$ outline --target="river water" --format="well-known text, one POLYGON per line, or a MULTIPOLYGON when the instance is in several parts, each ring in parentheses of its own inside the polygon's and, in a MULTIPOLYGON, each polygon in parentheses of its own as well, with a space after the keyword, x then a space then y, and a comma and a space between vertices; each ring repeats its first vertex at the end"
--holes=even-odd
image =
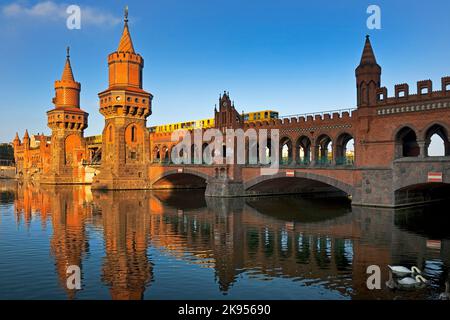
POLYGON ((136 191, 94 192, 88 187, 43 187, 0 179, 0 299, 302 299, 437 299, 445 290, 450 271, 450 218, 447 205, 437 205, 398 210, 354 207, 345 199, 303 199, 298 196, 291 196, 239 199, 204 198, 202 190, 176 191, 136 191), (425 288, 406 290, 390 290, 385 284, 389 277, 387 265, 418 266, 429 281, 425 288), (67 266, 80 266, 82 290, 70 290, 66 288, 67 266), (367 267, 378 265, 381 271, 381 289, 369 290, 367 286, 367 267))

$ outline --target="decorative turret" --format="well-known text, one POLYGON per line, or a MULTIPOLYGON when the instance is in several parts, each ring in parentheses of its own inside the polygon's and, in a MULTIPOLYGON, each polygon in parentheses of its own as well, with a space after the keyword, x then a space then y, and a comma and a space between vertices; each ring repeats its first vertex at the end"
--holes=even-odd
POLYGON ((72 70, 70 60, 70 49, 71 48, 67 47, 67 52, 66 61, 62 75, 61 80, 55 81, 55 98, 52 100, 56 108, 70 107, 71 108, 80 108, 79 102, 80 100, 80 91, 81 87, 80 83, 75 81, 72 70))
POLYGON ((377 90, 381 85, 381 75, 382 69, 377 63, 372 47, 369 37, 370 36, 366 36, 366 40, 363 52, 360 63, 355 72, 356 76, 357 88, 357 106, 362 107, 375 106, 377 101, 377 90))
POLYGON ((55 97, 53 98, 53 102, 55 108, 47 112, 48 118, 48 127, 53 130, 58 129, 81 130, 81 131, 87 128, 87 124, 88 114, 81 110, 80 105, 80 90, 81 86, 80 83, 75 81, 70 60, 70 48, 67 46, 67 51, 66 60, 62 75, 60 80, 55 81, 55 97))
POLYGON ((23 145, 24 145, 26 149, 30 147, 30 138, 28 132, 28 130, 26 130, 24 135, 23 138, 23 145))
POLYGON ((14 147, 17 148, 15 147, 20 146, 21 142, 19 136, 17 131, 14 139, 13 142, 14 147))

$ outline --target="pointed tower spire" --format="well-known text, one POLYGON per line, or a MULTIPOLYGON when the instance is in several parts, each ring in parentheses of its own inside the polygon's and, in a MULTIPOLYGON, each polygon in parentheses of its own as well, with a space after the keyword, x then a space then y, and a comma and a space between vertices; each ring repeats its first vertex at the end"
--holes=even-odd
POLYGON ((72 70, 70 60, 70 47, 68 46, 67 48, 66 61, 65 65, 61 79, 63 81, 70 81, 74 82, 75 81, 72 70))
POLYGON ((25 139, 29 139, 29 136, 27 128, 26 130, 23 138, 25 141, 25 139))
POLYGON ((373 49, 368 35, 367 35, 361 59, 359 66, 355 70, 357 90, 357 107, 366 107, 375 106, 377 103, 377 91, 381 85, 381 77, 382 69, 377 63, 373 49))
POLYGON ((70 56, 70 47, 66 47, 66 60, 62 75, 60 80, 56 80, 54 85, 55 91, 55 97, 53 98, 53 102, 56 107, 64 107, 79 108, 79 96, 81 87, 79 83, 75 81, 71 65, 70 56))
POLYGON ((120 41, 119 46, 117 51, 120 52, 128 52, 135 53, 131 37, 128 26, 128 6, 125 7, 124 18, 124 27, 122 35, 120 41))
POLYGON ((21 142, 17 131, 14 139, 13 142, 13 144, 16 146, 20 145, 21 142))
POLYGON ((362 55, 360 63, 360 65, 371 64, 377 64, 376 58, 371 44, 369 35, 366 35, 366 39, 365 44, 362 55))

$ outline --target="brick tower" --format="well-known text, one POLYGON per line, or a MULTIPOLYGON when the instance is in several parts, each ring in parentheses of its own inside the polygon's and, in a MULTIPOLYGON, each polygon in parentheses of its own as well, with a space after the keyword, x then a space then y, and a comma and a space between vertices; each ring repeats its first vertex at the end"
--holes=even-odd
POLYGON ((238 196, 244 193, 242 178, 242 166, 237 163, 237 139, 235 135, 228 136, 227 129, 243 129, 244 124, 243 117, 237 112, 233 102, 231 100, 228 92, 225 91, 224 94, 219 97, 219 110, 215 109, 215 127, 221 131, 224 135, 224 144, 222 150, 219 151, 223 159, 223 163, 214 163, 214 176, 208 180, 205 195, 216 197, 227 197, 238 196), (233 139, 234 149, 227 149, 225 144, 233 139))
POLYGON ((224 94, 220 96, 219 101, 219 110, 215 109, 215 126, 222 131, 226 129, 237 129, 243 127, 243 119, 241 119, 241 115, 236 111, 234 104, 231 100, 228 92, 224 91, 224 94))
POLYGON ((109 76, 109 88, 99 94, 100 104, 100 112, 105 118, 105 126, 103 131, 102 148, 102 156, 100 174, 93 179, 93 189, 148 189, 148 166, 150 162, 150 153, 149 134, 146 124, 146 119, 151 113, 151 103, 153 96, 149 93, 143 90, 142 70, 144 66, 144 60, 134 49, 128 26, 128 9, 125 10, 124 28, 117 51, 108 56, 109 76))
POLYGON ((381 84, 381 75, 382 69, 377 63, 372 47, 369 37, 370 36, 366 36, 366 40, 361 60, 359 65, 356 69, 357 95, 357 104, 358 108, 363 107, 375 106, 377 101, 377 89, 379 89, 381 84))
POLYGON ((88 113, 84 112, 80 107, 80 91, 81 87, 80 83, 75 81, 70 61, 69 47, 67 50, 67 56, 61 80, 55 81, 55 96, 53 99, 54 109, 47 112, 48 122, 48 126, 52 131, 49 167, 44 169, 44 174, 41 183, 59 184, 84 183, 84 170, 82 163, 86 156, 86 146, 83 135, 84 131, 87 127, 88 113))

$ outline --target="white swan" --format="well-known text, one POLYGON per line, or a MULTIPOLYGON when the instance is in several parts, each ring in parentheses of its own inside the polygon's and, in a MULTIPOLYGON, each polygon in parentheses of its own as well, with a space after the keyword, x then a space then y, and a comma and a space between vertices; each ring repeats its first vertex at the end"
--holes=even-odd
POLYGON ((409 277, 404 278, 397 281, 397 287, 406 289, 413 288, 421 287, 427 283, 427 281, 423 276, 419 275, 418 274, 415 278, 409 277))
POLYGON ((445 286, 445 292, 444 292, 439 295, 439 299, 442 300, 450 300, 449 285, 449 281, 446 281, 445 286))
POLYGON ((414 266, 410 269, 407 268, 403 266, 392 266, 388 265, 389 269, 397 276, 401 276, 400 277, 409 275, 410 274, 421 274, 421 272, 419 268, 415 266, 414 266))
POLYGON ((395 289, 396 285, 395 280, 394 282, 392 271, 389 271, 389 278, 387 282, 386 280, 386 284, 387 288, 391 289, 395 289))

